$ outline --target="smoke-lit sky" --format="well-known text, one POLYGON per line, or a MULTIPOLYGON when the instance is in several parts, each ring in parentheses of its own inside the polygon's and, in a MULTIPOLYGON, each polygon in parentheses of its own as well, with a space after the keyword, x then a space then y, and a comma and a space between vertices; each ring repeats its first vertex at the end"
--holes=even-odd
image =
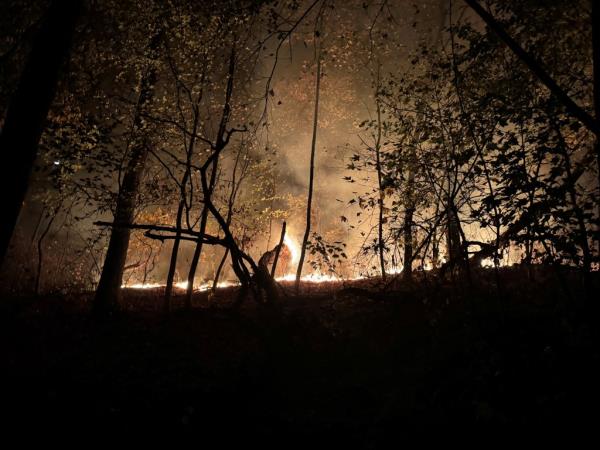
MULTIPOLYGON (((440 40, 447 1, 433 0, 417 3, 406 0, 391 1, 384 10, 376 3, 366 10, 361 1, 337 2, 335 10, 327 13, 322 26, 321 42, 323 54, 323 74, 319 112, 314 206, 316 219, 313 230, 323 234, 329 233, 343 239, 355 250, 365 238, 358 231, 369 230, 374 222, 368 221, 359 224, 356 215, 358 208, 347 203, 357 194, 372 190, 375 174, 362 173, 361 178, 368 177, 370 181, 350 183, 342 179, 352 174, 346 168, 352 154, 364 148, 359 135, 367 142, 372 138, 357 126, 363 120, 372 119, 374 114, 374 85, 378 65, 382 80, 390 73, 398 74, 409 67, 409 56, 421 40, 431 43, 440 40), (339 220, 342 215, 349 218, 349 223, 339 220), (355 225, 357 229, 350 229, 348 225, 355 225)), ((270 110, 271 123, 269 138, 272 146, 278 150, 278 163, 286 175, 282 191, 305 196, 307 191, 315 96, 316 50, 313 35, 315 27, 314 19, 308 19, 291 42, 282 48, 274 82, 274 105, 270 110)), ((304 229, 304 217, 302 213, 290 220, 289 231, 299 241, 304 229)))
MULTIPOLYGON (((358 217, 359 208, 348 203, 351 199, 372 189, 375 181, 375 173, 362 172, 355 183, 349 183, 343 178, 351 175, 346 167, 352 154, 365 149, 364 142, 372 142, 372 136, 357 126, 360 122, 373 118, 376 73, 383 81, 390 74, 398 74, 410 67, 409 54, 423 41, 434 45, 441 41, 446 9, 449 3, 445 0, 371 2, 367 8, 361 0, 352 0, 344 2, 330 2, 334 7, 321 12, 322 22, 316 23, 317 11, 310 13, 278 50, 276 68, 270 86, 267 126, 259 134, 258 157, 273 162, 280 181, 276 188, 276 195, 284 197, 292 195, 300 204, 288 220, 288 233, 297 243, 301 240, 305 224, 305 213, 302 208, 307 192, 315 98, 316 60, 319 47, 322 63, 322 75, 316 150, 316 164, 312 230, 332 240, 343 240, 348 246, 348 255, 352 260, 372 229, 374 222, 368 215, 374 211, 365 211, 358 217), (341 216, 348 217, 348 222, 341 221, 341 216)), ((86 235, 94 217, 69 229, 58 227, 52 233, 56 242, 66 238, 75 241, 86 235)), ((32 233, 39 215, 38 202, 30 200, 21 218, 21 227, 25 235, 32 233)), ((278 40, 272 40, 255 76, 258 87, 263 85, 273 66, 275 56, 268 57, 269 51, 273 54, 278 40)), ((153 274, 160 279, 168 264, 168 251, 163 251, 153 274)), ((264 242, 256 242, 253 257, 260 258, 259 252, 267 249, 267 239, 272 247, 274 238, 265 234, 264 242)), ((191 255, 191 246, 184 242, 181 258, 184 268, 191 255)), ((214 253, 212 248, 202 257, 210 259, 209 270, 214 270, 214 253)), ((298 10, 298 16, 313 2, 305 0, 298 10)), ((29 191, 38 194, 45 189, 42 182, 29 191)), ((271 232, 278 235, 280 224, 273 221, 271 232)), ((241 191, 249 192, 251 179, 241 191)), ((144 244, 135 240, 131 244, 143 248, 144 244)), ((223 161, 224 167, 229 167, 230 161, 223 161)))

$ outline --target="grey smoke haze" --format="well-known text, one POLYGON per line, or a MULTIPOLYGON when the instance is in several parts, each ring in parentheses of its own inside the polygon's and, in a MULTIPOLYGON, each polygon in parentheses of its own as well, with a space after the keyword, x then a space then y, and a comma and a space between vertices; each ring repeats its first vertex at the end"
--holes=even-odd
MULTIPOLYGON (((357 207, 347 205, 350 199, 372 187, 369 183, 348 183, 342 179, 351 173, 345 168, 352 153, 364 146, 358 136, 358 123, 373 116, 374 108, 373 67, 378 57, 382 66, 381 73, 382 79, 390 72, 397 73, 407 68, 409 56, 420 41, 434 42, 440 39, 444 18, 445 1, 434 0, 417 3, 402 0, 391 3, 383 12, 374 6, 365 11, 360 1, 351 1, 336 5, 335 11, 326 15, 320 37, 324 52, 317 147, 314 209, 322 215, 313 229, 321 233, 337 230, 354 250, 362 240, 357 229, 348 233, 348 225, 340 222, 340 216, 356 217, 357 207), (370 35, 373 39, 373 46, 369 43, 370 35)), ((290 42, 285 44, 281 51, 273 85, 275 94, 270 116, 269 142, 278 150, 278 162, 286 174, 285 183, 279 188, 294 195, 306 195, 307 189, 315 93, 315 68, 314 19, 310 17, 290 42)), ((301 215, 291 219, 290 230, 298 241, 303 231, 305 217, 301 215)), ((368 229, 370 224, 366 221, 359 229, 368 229)))
MULTIPOLYGON (((378 2, 365 9, 361 0, 351 0, 343 2, 334 2, 335 8, 325 11, 323 23, 319 31, 323 54, 323 72, 317 141, 315 187, 313 208, 314 232, 347 242, 350 257, 358 250, 364 239, 360 234, 361 230, 369 230, 372 224, 368 219, 359 225, 356 220, 357 207, 347 204, 351 198, 372 188, 373 176, 365 182, 350 184, 342 179, 349 174, 346 168, 350 155, 362 147, 357 124, 373 116, 374 104, 373 72, 375 61, 381 62, 381 76, 400 72, 409 66, 409 56, 420 40, 432 42, 440 39, 446 1, 428 0, 416 3, 408 0, 390 0, 383 9, 378 2), (341 223, 342 214, 350 219, 349 223, 341 223)), ((273 95, 269 96, 268 127, 261 131, 255 157, 270 158, 279 170, 280 182, 276 187, 278 195, 291 195, 300 200, 306 199, 315 97, 315 14, 307 18, 281 47, 272 83, 273 95), (268 146, 275 154, 262 152, 261 147, 268 146)), ((50 238, 57 243, 67 239, 74 248, 81 250, 86 236, 98 232, 91 224, 96 217, 89 220, 53 229, 50 238)), ((36 197, 45 189, 43 179, 34 187, 21 218, 22 235, 30 235, 40 211, 36 197)), ((208 248, 204 251, 201 278, 210 278, 222 253, 222 249, 208 248)), ((304 230, 305 213, 299 210, 288 220, 288 232, 298 243, 304 230)), ((151 276, 156 280, 163 280, 168 264, 169 244, 165 244, 151 276)), ((267 57, 256 75, 257 86, 264 86, 264 78, 272 68, 273 60, 267 57)), ((250 251, 256 259, 274 238, 266 235, 257 241, 250 251)), ((183 244, 181 254, 181 270, 186 267, 192 252, 189 242, 183 244)), ((224 174, 232 166, 229 157, 223 160, 224 174)), ((279 234, 279 223, 273 222, 271 234, 279 234)), ((311 2, 305 1, 300 12, 311 2)), ((249 189, 247 181, 242 191, 249 189)))

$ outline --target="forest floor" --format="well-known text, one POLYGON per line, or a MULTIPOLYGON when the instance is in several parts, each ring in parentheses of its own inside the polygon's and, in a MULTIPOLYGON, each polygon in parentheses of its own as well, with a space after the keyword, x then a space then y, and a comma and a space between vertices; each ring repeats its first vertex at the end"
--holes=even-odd
POLYGON ((428 278, 409 284, 397 283, 384 294, 369 286, 312 285, 304 296, 283 298, 277 308, 259 306, 249 298, 238 311, 226 307, 235 289, 222 290, 209 301, 207 294, 197 294, 192 312, 176 308, 167 320, 158 313, 161 299, 158 291, 125 291, 124 311, 102 322, 92 320, 89 313, 90 295, 5 298, 0 307, 0 367, 3 426, 35 429, 39 426, 120 429, 183 426, 204 439, 215 438, 225 442, 260 437, 265 444, 286 437, 286 448, 314 442, 354 448, 383 448, 390 438, 402 441, 403 431, 516 429, 541 430, 554 425, 573 426, 597 425, 600 387, 599 353, 590 316, 579 312, 582 295, 577 275, 565 269, 536 268, 533 281, 523 269, 507 268, 499 272, 500 289, 493 271, 483 270, 473 273, 473 283, 437 283, 428 278))

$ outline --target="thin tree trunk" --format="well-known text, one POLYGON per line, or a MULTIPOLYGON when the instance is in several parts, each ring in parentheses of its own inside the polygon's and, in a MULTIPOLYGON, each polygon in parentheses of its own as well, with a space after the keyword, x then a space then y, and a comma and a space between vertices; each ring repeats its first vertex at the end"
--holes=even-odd
POLYGON ((458 265, 462 257, 462 253, 461 249, 459 225, 457 216, 453 205, 449 204, 447 207, 447 238, 446 238, 448 262, 452 265, 458 265))
MULTIPOLYGON (((168 314, 171 309, 171 302, 174 278, 176 270, 177 261, 181 239, 181 233, 184 209, 188 207, 186 198, 187 194, 186 187, 191 175, 191 168, 193 152, 198 121, 198 115, 196 115, 189 146, 187 150, 185 171, 181 180, 180 189, 180 200, 178 206, 176 217, 176 234, 172 249, 165 290, 163 307, 164 313, 168 314)), ((205 231, 201 229, 201 234, 205 231)), ((200 243, 203 241, 197 241, 200 243)), ((193 290, 193 286, 190 288, 193 290)))
MULTIPOLYGON (((165 290, 163 302, 163 312, 167 315, 171 309, 171 301, 174 278, 176 270, 176 266, 181 238, 181 231, 183 212, 185 205, 185 199, 181 199, 179 203, 176 218, 176 232, 171 253, 170 261, 165 290)), ((184 176, 183 182, 187 182, 184 176)))
MULTIPOLYGON (((196 109, 194 123, 189 144, 186 150, 186 165, 180 186, 180 199, 176 216, 176 226, 177 230, 172 249, 170 262, 165 290, 163 308, 165 313, 169 313, 171 309, 171 300, 178 255, 181 239, 181 231, 182 226, 184 209, 188 208, 186 199, 187 195, 186 187, 191 175, 191 168, 199 117, 198 111, 196 109)), ((190 286, 190 281, 188 277, 188 285, 185 292, 193 292, 193 277, 190 286)), ((205 227, 199 231, 204 234, 205 227)), ((201 246, 202 241, 200 240, 197 245, 201 246)))
MULTIPOLYGON (((203 241, 197 241, 187 278, 187 284, 185 302, 186 309, 191 309, 193 292, 194 280, 203 246, 203 241)), ((204 194, 205 198, 212 196, 212 192, 216 181, 216 176, 218 169, 218 157, 213 163, 209 185, 210 191, 204 194)), ((203 206, 199 230, 201 234, 205 234, 208 218, 208 209, 204 204, 203 206)))
POLYGON ((226 248, 222 258, 216 271, 213 283, 212 291, 214 292, 217 288, 221 273, 224 266, 226 260, 229 254, 229 248, 226 248))
MULTIPOLYGON (((176 228, 181 229, 183 209, 185 207, 189 228, 189 212, 192 200, 191 197, 193 187, 190 183, 190 204, 188 207, 186 197, 187 197, 186 186, 191 177, 192 167, 192 161, 200 117, 200 113, 199 108, 203 98, 205 77, 206 71, 203 70, 200 82, 201 89, 193 106, 194 119, 189 143, 186 149, 186 165, 184 175, 181 182, 180 191, 181 196, 177 214, 177 221, 176 228)), ((173 245, 164 299, 164 309, 167 314, 171 308, 171 299, 173 282, 175 273, 180 242, 180 236, 177 235, 173 245)), ((196 264, 199 258, 202 246, 202 240, 197 241, 197 243, 191 266, 195 269, 190 271, 187 278, 186 295, 186 308, 191 308, 191 298, 193 291, 193 284, 196 264)), ((206 215, 206 207, 204 207, 202 214, 202 223, 200 229, 201 234, 205 233, 206 215)))
MULTIPOLYGON (((226 128, 229 121, 231 111, 231 107, 230 103, 233 92, 235 68, 235 45, 231 48, 226 89, 223 108, 215 142, 213 146, 213 154, 205 164, 201 170, 201 183, 203 194, 203 208, 200 226, 200 232, 204 234, 206 227, 210 209, 209 204, 212 205, 212 195, 216 181, 216 177, 218 170, 220 153, 227 145, 231 133, 226 137, 227 132, 226 128), (210 179, 207 183, 206 176, 206 170, 211 164, 212 166, 210 179)), ((194 253, 188 274, 188 281, 186 293, 185 305, 187 309, 191 309, 193 290, 193 282, 202 250, 202 241, 197 241, 194 253)), ((239 152, 234 166, 232 191, 229 201, 229 207, 227 219, 224 221, 228 230, 223 230, 227 235, 231 217, 232 200, 235 190, 235 173, 239 160, 239 152)), ((237 276, 243 276, 243 262, 237 260, 233 254, 235 250, 232 254, 232 264, 237 276)), ((196 114, 196 121, 194 127, 196 128, 198 121, 198 114, 196 114)), ((235 245, 235 242, 231 238, 231 242, 235 245)), ((216 280, 213 287, 213 290, 216 286, 216 280)), ((242 284, 245 282, 240 278, 242 284)))
POLYGON ((453 214, 456 219, 456 224, 459 235, 459 241, 460 261, 460 266, 466 275, 469 287, 472 287, 471 267, 469 258, 468 247, 468 242, 465 235, 464 230, 461 224, 458 211, 453 203, 453 214))
MULTIPOLYGON (((226 131, 231 112, 231 99, 234 85, 235 63, 235 45, 231 51, 224 105, 215 144, 213 146, 213 153, 207 161, 200 171, 201 181, 203 192, 208 192, 210 189, 206 174, 206 170, 213 160, 218 159, 221 152, 228 144, 232 131, 226 131)), ((222 216, 210 198, 205 198, 205 205, 218 223, 225 235, 224 240, 231 253, 232 267, 242 286, 241 292, 245 292, 251 281, 251 277, 247 267, 244 263, 244 260, 250 264, 255 274, 258 268, 254 261, 240 249, 231 233, 228 221, 222 216)))
POLYGON ((407 187, 405 195, 405 203, 406 201, 403 230, 404 250, 404 258, 403 277, 406 281, 412 279, 412 263, 414 258, 413 249, 413 233, 415 205, 415 189, 414 185, 415 181, 415 175, 416 155, 414 147, 411 146, 409 155, 408 168, 407 187))
POLYGON ((432 266, 433 270, 438 268, 439 260, 439 241, 436 235, 434 234, 432 238, 432 266))
POLYGON ((297 269, 295 284, 295 290, 297 294, 299 292, 301 276, 305 257, 307 243, 310 235, 311 227, 311 216, 314 176, 314 169, 318 123, 319 100, 321 75, 321 61, 320 48, 317 61, 316 87, 312 142, 311 149, 309 183, 307 204, 306 213, 306 228, 301 247, 301 253, 297 269))
MULTIPOLYGON (((595 119, 600 129, 600 24, 600 7, 597 0, 592 0, 592 31, 593 51, 594 101, 595 119)), ((600 196, 600 136, 596 133, 595 145, 595 149, 597 161, 598 183, 597 187, 599 196, 600 196)), ((600 217, 600 198, 596 198, 596 207, 600 217)), ((600 252, 600 238, 597 243, 598 247, 598 252, 600 252)))
POLYGON ((584 212, 579 204, 572 168, 571 161, 568 151, 567 145, 558 124, 554 123, 555 130, 559 140, 559 151, 564 160, 566 176, 567 189, 578 226, 578 235, 583 256, 583 278, 586 295, 586 300, 591 297, 591 272, 592 255, 588 239, 588 235, 585 220, 584 212))
MULTIPOLYGON (((241 152, 238 152, 234 166, 232 177, 232 183, 230 195, 228 201, 228 209, 226 221, 227 226, 230 226, 233 214, 233 208, 239 187, 239 182, 236 186, 236 174, 241 154, 241 152)), ((214 292, 216 289, 226 260, 229 255, 229 248, 226 248, 224 253, 219 264, 214 277, 212 291, 214 292)), ((242 170, 245 171, 248 165, 244 165, 242 170)), ((243 173, 240 177, 240 183, 243 176, 243 173)))
POLYGON ((384 253, 385 247, 383 237, 384 209, 384 197, 383 182, 381 160, 381 139, 382 135, 381 112, 381 107, 378 98, 376 101, 377 117, 378 122, 377 135, 375 146, 376 160, 376 169, 377 173, 379 197, 378 202, 379 211, 378 224, 378 249, 382 280, 385 281, 386 277, 384 253))
POLYGON ((276 251, 272 265, 271 270, 271 278, 275 278, 275 274, 278 261, 281 249, 284 244, 285 237, 286 231, 286 222, 284 221, 282 225, 281 233, 279 242, 276 251))
POLYGON ((153 253, 153 250, 151 246, 150 249, 149 255, 144 265, 142 284, 146 284, 147 280, 148 274, 152 269, 153 271, 155 258, 156 257, 153 253), (152 265, 150 269, 147 267, 150 262, 152 265))
POLYGON ((60 206, 56 210, 53 215, 48 222, 44 230, 40 236, 37 242, 37 257, 38 255, 37 267, 35 283, 35 294, 38 295, 40 294, 40 289, 41 277, 43 265, 43 242, 45 238, 49 232, 55 220, 59 210, 60 206))
MULTIPOLYGON (((233 212, 233 207, 237 193, 237 188, 235 185, 235 173, 239 159, 240 154, 238 152, 238 156, 236 159, 236 163, 234 166, 234 172, 231 192, 229 197, 228 206, 228 211, 226 221, 228 227, 231 223, 233 212)), ((226 250, 222 257, 214 277, 213 286, 212 288, 213 292, 216 290, 225 262, 229 254, 229 248, 226 248, 226 250)))
MULTIPOLYGON (((493 218, 495 227, 496 239, 496 249, 499 245, 499 241, 501 224, 499 211, 497 206, 495 192, 491 178, 483 153, 483 148, 480 144, 474 130, 473 125, 466 110, 460 85, 461 76, 458 65, 456 61, 454 33, 452 27, 452 8, 450 7, 449 11, 450 17, 449 17, 451 29, 450 33, 451 41, 452 66, 455 77, 453 82, 459 103, 461 113, 466 119, 468 128, 473 144, 477 150, 477 154, 481 162, 491 198, 493 202, 494 217, 493 218)), ((497 285, 498 290, 500 290, 499 262, 498 253, 495 253, 493 258, 497 285)), ((463 258, 468 270, 470 271, 469 266, 468 247, 463 248, 463 258)), ((463 245, 466 245, 463 234, 463 245)), ((459 223, 459 230, 462 230, 459 223)))
POLYGON ((410 207, 405 209, 403 230, 404 246, 404 257, 403 278, 406 280, 412 280, 412 264, 414 256, 413 253, 413 245, 412 241, 413 237, 413 222, 414 208, 410 207))
MULTIPOLYGON (((136 199, 148 152, 149 144, 147 136, 147 126, 142 117, 152 99, 157 76, 155 67, 150 66, 140 80, 140 93, 134 115, 134 121, 132 133, 131 156, 127 165, 119 191, 114 216, 114 224, 129 225, 133 223, 136 199)), ((112 227, 111 235, 99 283, 97 288, 93 306, 95 314, 101 314, 110 313, 120 305, 121 287, 130 237, 130 229, 125 226, 112 227)), ((155 57, 160 41, 160 33, 157 33, 152 39, 149 45, 151 57, 155 57)))
POLYGON ((45 127, 46 118, 55 94, 62 67, 69 54, 73 36, 82 7, 82 0, 54 0, 47 11, 33 45, 16 90, 8 108, 0 137, 0 154, 5 162, 1 165, 0 182, 0 191, 4 195, 3 210, 3 219, 0 226, 0 266, 4 260, 28 187, 30 174, 37 155, 39 141, 45 127))
MULTIPOLYGON (((205 206, 216 220, 224 234, 223 243, 229 250, 231 254, 232 265, 233 269, 243 288, 249 287, 251 278, 248 269, 244 264, 244 260, 250 264, 253 271, 256 272, 257 267, 253 260, 240 249, 229 229, 229 225, 212 202, 210 197, 205 200, 205 206)), ((202 188, 206 193, 209 189, 208 181, 206 175, 206 165, 200 171, 202 188)))
MULTIPOLYGON (((192 301, 194 286, 194 280, 203 247, 202 241, 198 241, 196 244, 188 272, 186 290, 185 305, 185 309, 190 310, 192 307, 192 301)), ((200 233, 205 233, 208 215, 208 209, 204 206, 201 213, 200 228, 200 233)))
MULTIPOLYGON (((272 226, 273 218, 271 214, 269 217, 269 228, 268 237, 266 245, 265 252, 268 252, 270 247, 270 241, 272 237, 272 226)), ((271 200, 271 203, 270 207, 272 211, 273 201, 273 200, 271 200)))
MULTIPOLYGON (((223 240, 230 251, 232 260, 232 265, 237 277, 242 285, 249 285, 250 281, 250 274, 244 263, 244 260, 250 264, 253 271, 257 271, 257 266, 238 246, 225 220, 214 205, 210 199, 209 199, 207 203, 209 210, 220 226, 225 235, 223 240)), ((202 184, 206 184, 205 179, 202 184)))
POLYGON ((34 243, 43 220, 46 210, 45 206, 42 206, 42 210, 41 208, 40 214, 36 223, 36 227, 35 227, 31 237, 31 245, 35 244, 34 243))

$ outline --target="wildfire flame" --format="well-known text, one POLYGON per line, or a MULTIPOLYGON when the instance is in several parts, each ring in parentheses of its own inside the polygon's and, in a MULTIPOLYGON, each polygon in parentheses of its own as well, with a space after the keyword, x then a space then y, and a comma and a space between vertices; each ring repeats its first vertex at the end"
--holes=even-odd
POLYGON ((298 245, 287 235, 285 235, 284 240, 284 244, 290 251, 292 259, 292 263, 295 265, 299 262, 300 256, 300 249, 298 245))
MULTIPOLYGON (((151 289, 165 287, 165 284, 153 283, 134 283, 130 284, 123 284, 120 288, 135 289, 151 289)), ((206 291, 211 290, 213 286, 212 282, 208 283, 203 283, 199 285, 194 285, 194 291, 198 291, 202 292, 206 291)), ((238 285, 238 283, 227 281, 217 282, 217 288, 224 288, 238 285)), ((188 282, 186 281, 174 283, 174 287, 182 290, 186 290, 188 286, 188 282)))
MULTIPOLYGON (((284 238, 284 245, 289 249, 291 256, 291 267, 297 268, 300 258, 301 251, 300 246, 287 234, 284 238)), ((329 274, 311 273, 301 277, 302 282, 303 281, 314 283, 319 283, 337 281, 341 280, 339 277, 329 274)), ((295 273, 288 273, 275 279, 278 281, 284 281, 286 282, 295 281, 296 277, 295 273)))
MULTIPOLYGON (((290 236, 286 235, 284 239, 284 244, 290 252, 291 258, 290 268, 285 275, 277 277, 276 280, 280 282, 294 282, 296 278, 295 270, 300 259, 301 248, 290 236)), ((358 280, 368 278, 367 276, 359 275, 349 278, 343 278, 333 274, 309 273, 301 277, 301 281, 312 283, 320 283, 358 280)), ((147 289, 160 288, 165 286, 164 284, 152 283, 134 283, 122 285, 122 288, 137 289, 147 289)), ((202 292, 211 290, 213 286, 213 282, 208 282, 193 286, 195 292, 202 292)), ((388 267, 386 272, 391 275, 399 274, 404 270, 402 266, 388 267)), ((239 285, 239 283, 231 281, 222 281, 217 284, 217 288, 225 288, 239 285)), ((188 281, 174 283, 174 287, 182 290, 186 290, 188 286, 188 281)), ((485 268, 493 267, 493 262, 490 258, 481 262, 481 266, 485 268)), ((429 262, 422 265, 422 270, 429 271, 435 267, 429 262)), ((504 261, 500 261, 500 265, 512 265, 504 261)), ((439 263, 444 263, 445 259, 441 257, 439 263)))

